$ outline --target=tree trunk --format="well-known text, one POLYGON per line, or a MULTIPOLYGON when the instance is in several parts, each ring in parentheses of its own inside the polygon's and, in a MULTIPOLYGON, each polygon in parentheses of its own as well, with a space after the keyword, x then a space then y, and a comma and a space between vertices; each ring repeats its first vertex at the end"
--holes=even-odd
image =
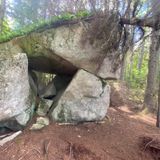
MULTIPOLYGON (((160 128, 160 59, 159 59, 159 63, 158 63, 159 77, 158 77, 158 80, 159 80, 159 88, 158 88, 158 105, 157 104, 158 108, 157 108, 157 122, 156 122, 156 126, 159 128, 160 128)), ((159 53, 160 54, 160 53, 159 53)), ((159 58, 160 58, 160 57, 159 58)))
POLYGON ((126 62, 126 58, 127 54, 125 54, 123 59, 122 64, 120 76, 120 80, 123 81, 124 81, 125 74, 126 62))
MULTIPOLYGON (((160 79, 159 79, 159 90, 158 90, 158 111, 157 111, 157 122, 156 122, 156 126, 159 128, 160 128, 160 79)), ((160 76, 160 71, 159 71, 159 76, 160 76)), ((159 78, 160 78, 160 77, 159 78)))
POLYGON ((151 38, 151 42, 149 60, 148 67, 147 84, 145 93, 144 102, 144 107, 146 107, 149 112, 153 112, 155 108, 156 104, 156 97, 157 89, 156 91, 158 72, 158 64, 159 60, 160 44, 160 34, 159 36, 158 31, 153 31, 152 37, 151 38))

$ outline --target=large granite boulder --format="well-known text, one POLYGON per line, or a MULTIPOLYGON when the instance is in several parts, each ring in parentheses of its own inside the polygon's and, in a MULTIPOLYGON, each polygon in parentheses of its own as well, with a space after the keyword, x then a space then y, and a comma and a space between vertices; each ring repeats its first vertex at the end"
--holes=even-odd
POLYGON ((106 84, 99 78, 94 75, 83 70, 79 70, 78 72, 70 83, 66 90, 65 90, 57 104, 56 108, 52 111, 51 116, 54 121, 65 122, 78 122, 91 121, 95 121, 102 120, 105 116, 107 112, 108 106, 109 108, 110 98, 110 86, 106 84))
POLYGON ((28 78, 28 62, 27 57, 25 53, 22 53, 22 50, 17 46, 9 42, 10 43, 5 43, 0 45, 0 119, 1 123, 0 127, 2 127, 4 123, 2 122, 5 122, 5 126, 8 124, 9 120, 14 121, 18 121, 16 122, 21 124, 19 125, 26 125, 26 124, 30 118, 31 110, 30 88, 28 78))
MULTIPOLYGON (((16 39, 15 42, 22 48, 24 52, 28 54, 29 60, 29 65, 30 69, 36 70, 38 71, 50 73, 63 74, 74 75, 79 68, 81 68, 103 78, 111 78, 115 79, 119 78, 120 72, 120 66, 116 60, 117 56, 117 52, 113 51, 105 50, 103 47, 104 44, 101 44, 102 41, 106 43, 107 40, 102 39, 105 37, 99 38, 95 38, 91 40, 89 33, 90 29, 94 28, 93 24, 88 22, 80 22, 75 24, 69 25, 65 25, 54 28, 49 29, 39 32, 34 32, 26 36, 16 39)), ((107 35, 109 39, 109 35, 107 35)))

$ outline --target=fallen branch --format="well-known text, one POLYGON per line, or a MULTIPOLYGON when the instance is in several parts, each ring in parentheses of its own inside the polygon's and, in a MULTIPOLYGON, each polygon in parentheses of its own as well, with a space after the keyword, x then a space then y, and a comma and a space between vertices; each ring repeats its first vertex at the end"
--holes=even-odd
POLYGON ((16 132, 9 136, 4 138, 1 140, 0 141, 0 146, 2 146, 6 143, 12 140, 16 137, 22 133, 22 131, 17 131, 19 132, 16 132))

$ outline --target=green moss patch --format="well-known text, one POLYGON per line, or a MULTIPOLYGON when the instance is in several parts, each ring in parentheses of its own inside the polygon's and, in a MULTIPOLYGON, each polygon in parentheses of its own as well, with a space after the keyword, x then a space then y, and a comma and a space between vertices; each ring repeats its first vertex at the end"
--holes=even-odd
POLYGON ((44 20, 40 20, 38 23, 34 23, 30 25, 25 26, 25 27, 18 30, 11 30, 7 32, 3 33, 0 34, 0 43, 6 42, 16 37, 23 36, 33 32, 41 32, 47 29, 51 28, 55 28, 62 25, 69 24, 70 21, 77 20, 84 18, 85 18, 91 15, 88 11, 82 11, 75 14, 67 13, 57 16, 53 17, 49 20, 45 21, 44 20))

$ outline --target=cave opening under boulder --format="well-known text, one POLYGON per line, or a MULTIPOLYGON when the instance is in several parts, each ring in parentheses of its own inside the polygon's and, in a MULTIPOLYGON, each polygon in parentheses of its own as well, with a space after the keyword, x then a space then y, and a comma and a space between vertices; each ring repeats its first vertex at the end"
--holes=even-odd
POLYGON ((61 96, 69 84, 76 73, 78 69, 73 65, 69 62, 61 58, 57 57, 55 58, 57 59, 52 59, 40 56, 38 57, 28 57, 29 78, 30 86, 36 97, 36 102, 35 106, 37 114, 40 116, 47 116, 56 106, 61 96))
POLYGON ((55 108, 58 101, 65 90, 71 81, 74 75, 52 74, 50 73, 38 72, 34 70, 30 70, 29 73, 29 80, 31 88, 36 98, 35 109, 36 113, 40 116, 47 116, 52 108, 52 110, 55 108))

